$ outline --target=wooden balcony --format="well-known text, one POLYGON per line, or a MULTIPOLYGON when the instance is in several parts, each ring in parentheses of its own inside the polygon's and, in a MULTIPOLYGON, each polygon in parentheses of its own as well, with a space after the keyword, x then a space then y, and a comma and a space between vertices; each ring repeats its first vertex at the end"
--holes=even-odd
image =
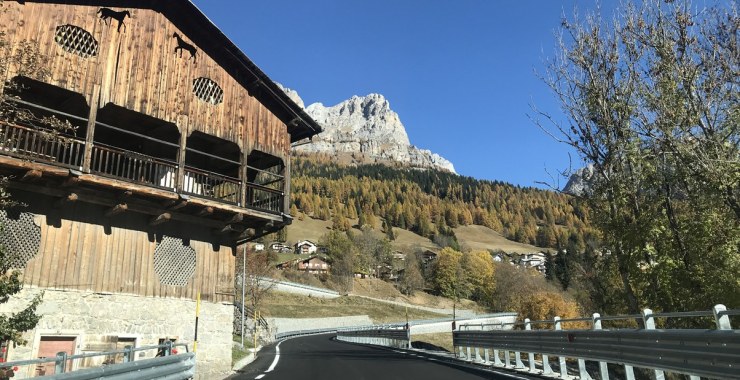
MULTIPOLYGON (((61 133, 56 133, 32 123, 18 122, 12 124, 0 121, 0 155, 10 156, 21 160, 42 163, 109 178, 117 180, 217 202, 223 204, 279 215, 284 211, 285 194, 283 188, 285 179, 283 175, 245 165, 247 170, 255 174, 253 182, 186 165, 181 172, 179 162, 164 159, 95 141, 88 146, 85 140, 78 137, 61 133), (86 161, 85 153, 90 156, 86 161), (89 160, 89 167, 85 167, 89 160)), ((38 106, 42 110, 79 123, 87 123, 86 119, 38 106)), ((101 123, 96 123, 96 128, 111 127, 101 123)), ((216 157, 207 153, 194 151, 198 153, 216 157)), ((32 103, 24 106, 33 107, 32 103)))

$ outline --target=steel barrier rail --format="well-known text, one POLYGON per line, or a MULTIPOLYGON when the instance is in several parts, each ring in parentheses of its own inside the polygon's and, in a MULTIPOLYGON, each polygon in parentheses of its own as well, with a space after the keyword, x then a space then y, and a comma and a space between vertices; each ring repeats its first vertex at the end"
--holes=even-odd
POLYGON ((317 335, 320 334, 336 333, 338 328, 326 328, 324 329, 301 330, 275 334, 275 339, 280 340, 287 339, 299 336, 317 335))
POLYGON ((510 351, 529 352, 630 365, 637 367, 654 368, 663 370, 715 378, 740 379, 740 331, 724 330, 565 330, 558 331, 531 330, 527 331, 457 331, 453 333, 454 346, 489 348, 496 348, 510 351))
POLYGON ((378 345, 400 348, 409 348, 411 343, 410 334, 410 330, 403 328, 374 327, 363 329, 356 329, 344 331, 337 331, 336 339, 342 341, 354 343, 378 345))
POLYGON ((348 337, 358 337, 375 338, 386 339, 403 340, 407 340, 408 338, 407 330, 397 329, 370 329, 366 330, 345 331, 337 332, 337 336, 348 337))
POLYGON ((40 377, 38 379, 49 380, 167 380, 184 380, 195 376, 195 353, 187 353, 185 354, 173 355, 118 364, 80 370, 72 372, 40 377))
POLYGON ((560 319, 557 315, 552 320, 515 322, 508 325, 516 326, 523 325, 524 330, 500 331, 505 324, 498 324, 461 326, 460 331, 453 332, 453 345, 459 349, 460 357, 489 364, 489 348, 493 349, 493 366, 510 367, 511 354, 513 350, 515 364, 513 368, 548 375, 555 375, 549 363, 549 355, 558 356, 560 378, 569 378, 566 357, 578 359, 579 377, 589 378, 585 364, 586 360, 598 360, 600 379, 609 380, 607 362, 624 365, 624 377, 629 380, 634 379, 634 365, 652 370, 656 379, 664 379, 664 371, 688 374, 691 380, 699 380, 699 376, 732 379, 740 379, 740 331, 732 329, 730 317, 740 315, 740 310, 727 310, 724 305, 718 304, 710 311, 678 312, 655 312, 645 308, 640 315, 602 316, 595 312, 591 318, 560 319), (701 318, 713 316, 716 329, 656 329, 655 318, 679 318, 694 317, 701 318), (635 320, 641 325, 641 329, 622 329, 602 330, 602 321, 635 320), (590 322, 591 330, 564 330, 561 325, 565 322, 590 322), (553 330, 532 330, 532 325, 552 324, 553 330), (534 358, 536 354, 542 355, 541 371, 535 368, 536 364, 534 358), (528 353, 529 367, 525 367, 521 359, 521 352, 528 353), (482 347, 485 352, 485 359, 481 358, 479 351, 482 347), (504 351, 505 364, 499 356, 500 351, 504 351), (463 353, 463 347, 467 347, 467 354, 463 353), (469 328, 481 328, 474 332, 469 328))
POLYGON ((78 380, 95 379, 114 379, 118 380, 137 379, 147 380, 152 379, 187 379, 194 376, 195 366, 195 353, 189 353, 188 346, 183 343, 175 344, 167 340, 164 344, 138 347, 127 346, 122 350, 71 355, 61 351, 54 357, 47 357, 35 359, 11 361, 0 364, 0 369, 11 369, 15 372, 15 367, 55 362, 54 374, 40 377, 44 379, 70 379, 77 380, 76 374, 93 373, 94 377, 82 377, 78 380), (65 372, 68 362, 79 359, 114 355, 123 355, 123 363, 108 365, 101 367, 83 369, 71 372, 65 372), (163 357, 134 361, 134 352, 156 349, 163 357), (154 374, 150 377, 139 373, 145 369, 154 374), (177 354, 176 347, 184 347, 185 354, 177 354), (99 373, 106 373, 102 378, 99 373))

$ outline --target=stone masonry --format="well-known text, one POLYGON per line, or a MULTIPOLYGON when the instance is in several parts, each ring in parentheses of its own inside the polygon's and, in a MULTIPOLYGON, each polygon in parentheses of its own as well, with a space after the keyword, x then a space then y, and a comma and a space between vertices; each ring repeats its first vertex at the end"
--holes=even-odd
MULTIPOLYGON (((36 358, 41 337, 50 335, 76 337, 75 354, 99 351, 111 337, 135 339, 138 347, 158 344, 160 339, 174 339, 178 343, 186 343, 191 351, 193 347, 196 302, 190 299, 158 298, 130 295, 33 288, 26 286, 22 292, 12 297, 8 303, 0 305, 0 314, 17 311, 25 307, 36 294, 44 292, 43 301, 38 310, 43 317, 35 329, 26 333, 23 337, 29 341, 26 346, 10 347, 8 361, 36 358)), ((196 359, 197 379, 221 379, 230 373, 231 361, 233 305, 201 301, 196 359)), ((31 377, 35 368, 20 368, 15 379, 21 379, 31 377)), ((138 352, 135 359, 152 358, 157 353, 153 350, 138 352)), ((98 364, 88 361, 83 363, 75 362, 74 368, 98 364)))

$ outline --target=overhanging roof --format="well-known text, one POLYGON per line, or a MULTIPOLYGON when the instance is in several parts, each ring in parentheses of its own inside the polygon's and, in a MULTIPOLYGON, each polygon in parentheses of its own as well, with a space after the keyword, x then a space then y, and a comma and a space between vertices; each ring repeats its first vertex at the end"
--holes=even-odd
POLYGON ((250 93, 286 124, 291 137, 291 142, 309 138, 321 132, 321 126, 314 120, 299 106, 294 102, 225 35, 189 0, 24 0, 19 3, 29 2, 94 6, 117 8, 127 8, 150 9, 161 13, 186 35, 200 49, 212 58, 238 81, 250 93))

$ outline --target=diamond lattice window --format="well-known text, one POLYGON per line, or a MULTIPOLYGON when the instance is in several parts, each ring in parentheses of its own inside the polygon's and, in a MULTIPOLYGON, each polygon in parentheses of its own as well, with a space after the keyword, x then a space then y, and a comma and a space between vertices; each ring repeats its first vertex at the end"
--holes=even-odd
POLYGON ((62 49, 70 53, 76 54, 84 58, 87 58, 93 56, 97 56, 98 52, 98 43, 90 33, 79 27, 67 24, 56 27, 55 42, 62 47, 62 49))
POLYGON ((159 276, 159 280, 162 284, 176 286, 185 286, 195 273, 196 263, 196 252, 192 247, 185 245, 182 239, 165 236, 164 235, 155 249, 154 256, 154 265, 155 273, 159 276))
POLYGON ((0 247, 10 261, 10 267, 16 269, 21 269, 26 267, 27 262, 38 254, 40 248, 41 234, 41 228, 35 223, 33 214, 25 212, 10 216, 6 210, 0 210, 0 247))
POLYGON ((208 78, 203 77, 199 77, 193 81, 193 91, 196 96, 200 99, 208 103, 215 105, 219 104, 223 102, 223 91, 221 87, 214 81, 208 78))

